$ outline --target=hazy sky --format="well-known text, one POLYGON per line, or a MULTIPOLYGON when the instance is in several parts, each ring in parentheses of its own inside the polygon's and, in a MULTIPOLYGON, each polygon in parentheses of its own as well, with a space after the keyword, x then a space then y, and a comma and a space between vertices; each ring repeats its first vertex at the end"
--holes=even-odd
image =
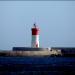
POLYGON ((31 45, 31 28, 33 25, 35 21, 36 23, 40 29, 40 47, 57 47, 55 46, 60 47, 75 47, 75 1, 0 1, 0 49, 3 50, 9 50, 9 49, 11 50, 13 46, 27 47, 25 46, 30 47, 31 45))

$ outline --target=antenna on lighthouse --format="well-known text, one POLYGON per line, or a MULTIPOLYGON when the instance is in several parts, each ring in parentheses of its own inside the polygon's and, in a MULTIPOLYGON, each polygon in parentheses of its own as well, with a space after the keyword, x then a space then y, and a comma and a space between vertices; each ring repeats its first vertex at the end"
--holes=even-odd
POLYGON ((34 23, 34 27, 36 28, 36 23, 34 23))

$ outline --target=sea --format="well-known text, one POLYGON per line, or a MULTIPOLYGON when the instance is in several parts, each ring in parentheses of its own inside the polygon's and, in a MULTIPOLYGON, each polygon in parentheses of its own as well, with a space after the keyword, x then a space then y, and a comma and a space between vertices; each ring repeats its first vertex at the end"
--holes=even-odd
POLYGON ((18 57, 20 56, 14 57, 9 56, 7 57, 2 57, 1 55, 0 60, 0 75, 75 75, 75 57, 60 57, 62 56, 56 57, 49 57, 51 56, 47 57, 42 57, 34 56, 30 57, 32 56, 26 57, 18 57))

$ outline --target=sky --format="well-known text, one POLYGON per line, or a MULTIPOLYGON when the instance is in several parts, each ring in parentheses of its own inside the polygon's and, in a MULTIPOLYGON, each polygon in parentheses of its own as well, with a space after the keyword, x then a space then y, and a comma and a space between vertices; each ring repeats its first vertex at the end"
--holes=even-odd
POLYGON ((31 28, 32 28, 34 23, 36 23, 36 24, 40 29, 40 47, 45 47, 43 48, 52 47, 75 47, 75 1, 0 1, 0 50, 12 50, 13 47, 31 47, 31 28))

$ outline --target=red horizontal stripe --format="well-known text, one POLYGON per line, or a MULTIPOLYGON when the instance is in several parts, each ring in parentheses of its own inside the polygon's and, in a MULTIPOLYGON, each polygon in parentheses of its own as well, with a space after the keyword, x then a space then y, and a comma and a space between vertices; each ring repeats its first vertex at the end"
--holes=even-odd
POLYGON ((39 29, 37 28, 32 28, 32 35, 38 35, 39 33, 39 29))

